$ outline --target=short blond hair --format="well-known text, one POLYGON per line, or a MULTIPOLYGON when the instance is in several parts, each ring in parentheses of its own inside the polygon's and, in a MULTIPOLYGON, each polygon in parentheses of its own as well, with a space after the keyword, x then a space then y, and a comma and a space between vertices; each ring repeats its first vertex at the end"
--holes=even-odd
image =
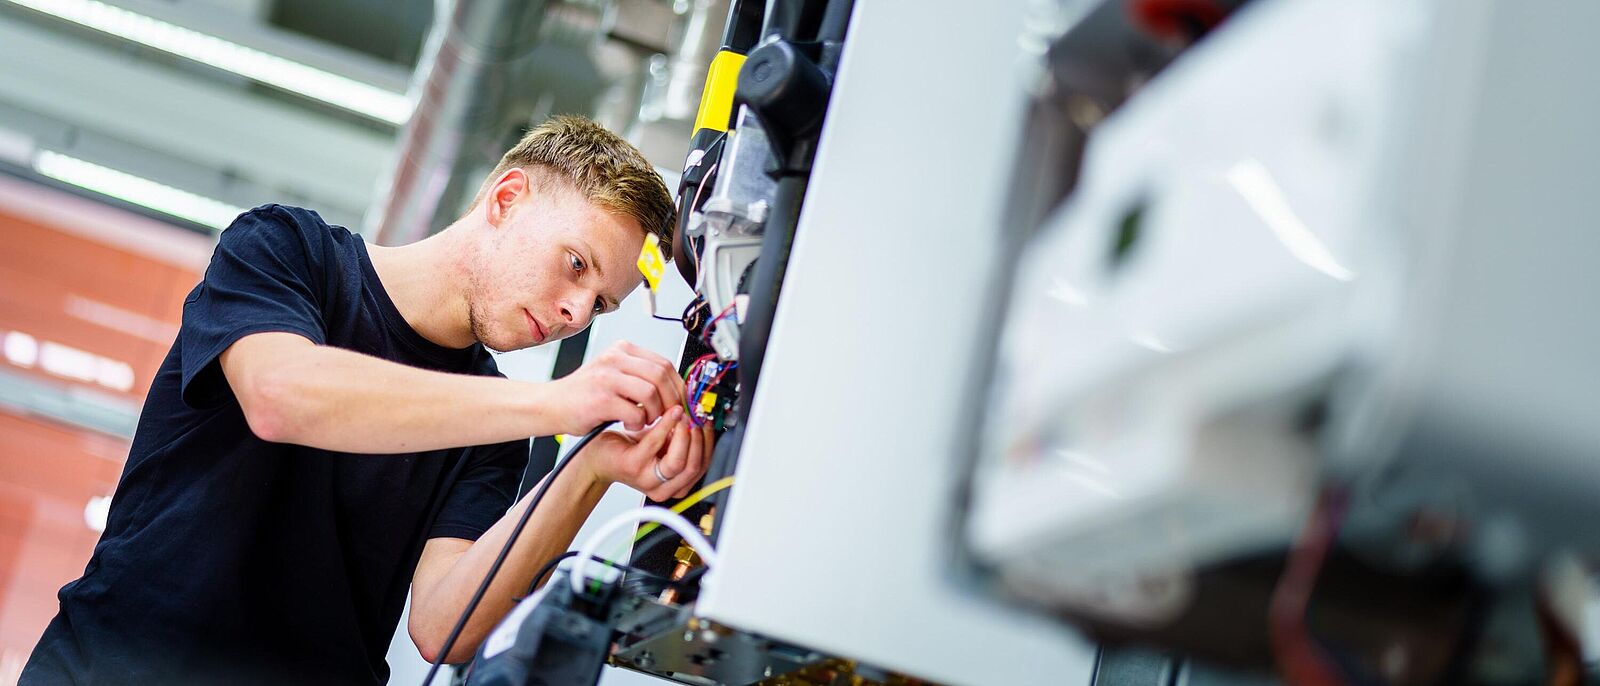
POLYGON ((527 132, 519 142, 503 156, 480 190, 474 205, 481 202, 489 184, 513 167, 546 172, 552 177, 571 183, 587 200, 603 210, 635 219, 645 232, 657 235, 665 245, 670 245, 676 223, 676 207, 664 183, 653 167, 633 145, 590 119, 579 116, 562 115, 553 117, 527 132))

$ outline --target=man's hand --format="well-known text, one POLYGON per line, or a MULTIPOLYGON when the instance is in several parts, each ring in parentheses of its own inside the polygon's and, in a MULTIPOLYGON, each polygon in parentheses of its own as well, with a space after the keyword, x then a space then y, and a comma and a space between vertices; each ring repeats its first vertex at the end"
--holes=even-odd
POLYGON ((621 422, 625 428, 636 431, 655 421, 670 409, 684 404, 684 384, 671 363, 659 355, 621 340, 571 374, 548 384, 554 393, 564 434, 583 434, 604 422, 614 420, 621 422))
POLYGON ((709 424, 696 428, 691 425, 681 406, 672 406, 656 424, 640 431, 609 431, 597 436, 587 448, 578 466, 586 466, 597 480, 603 483, 622 483, 639 490, 656 502, 685 496, 709 465, 713 434, 709 424))

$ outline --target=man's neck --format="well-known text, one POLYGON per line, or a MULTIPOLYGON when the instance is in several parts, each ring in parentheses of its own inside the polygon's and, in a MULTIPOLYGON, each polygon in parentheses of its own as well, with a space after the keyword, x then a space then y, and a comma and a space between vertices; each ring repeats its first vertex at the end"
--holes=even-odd
POLYGON ((465 348, 476 342, 472 332, 465 292, 465 275, 461 273, 456 232, 447 230, 418 242, 398 247, 369 246, 369 254, 383 287, 407 323, 427 340, 447 348, 465 348))

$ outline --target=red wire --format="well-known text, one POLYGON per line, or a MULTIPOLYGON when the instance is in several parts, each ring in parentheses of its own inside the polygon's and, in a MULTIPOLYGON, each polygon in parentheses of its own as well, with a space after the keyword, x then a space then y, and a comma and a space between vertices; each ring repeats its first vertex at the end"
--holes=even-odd
POLYGON ((693 388, 697 375, 703 370, 703 366, 708 362, 715 359, 715 354, 705 354, 695 360, 690 366, 685 375, 685 388, 686 392, 685 403, 685 409, 691 419, 695 418, 695 398, 689 397, 688 393, 689 389, 693 388))
POLYGON ((1227 17, 1227 11, 1214 0, 1129 0, 1127 8, 1136 25, 1158 38, 1164 40, 1191 39, 1198 37, 1187 35, 1189 21, 1197 23, 1205 30, 1213 29, 1227 17))
POLYGON ((1311 597, 1318 577, 1335 540, 1348 502, 1347 494, 1341 490, 1330 490, 1320 495, 1306 526, 1292 550, 1272 596, 1269 611, 1269 632, 1278 668, 1289 686, 1339 686, 1345 683, 1339 671, 1317 644, 1306 622, 1311 597))
POLYGON ((702 341, 708 341, 713 329, 714 325, 728 314, 733 311, 737 303, 731 303, 726 308, 709 322, 705 326, 702 331, 701 338, 702 341))

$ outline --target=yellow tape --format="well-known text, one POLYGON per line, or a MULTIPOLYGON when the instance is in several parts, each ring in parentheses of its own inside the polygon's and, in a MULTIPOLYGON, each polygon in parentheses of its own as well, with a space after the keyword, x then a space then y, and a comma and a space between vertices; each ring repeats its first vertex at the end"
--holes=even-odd
POLYGON ((662 276, 665 270, 665 259, 660 247, 659 239, 654 233, 646 234, 644 243, 637 261, 637 265, 647 284, 650 291, 655 292, 658 288, 662 276))
MULTIPOLYGON (((675 513, 680 514, 710 496, 733 485, 735 476, 728 476, 709 484, 688 496, 670 508, 675 513)), ((637 531, 634 539, 636 543, 661 525, 654 522, 650 522, 637 531)))
POLYGON ((738 75, 746 58, 745 55, 722 49, 713 59, 709 68, 693 131, 708 129, 725 132, 732 110, 733 98, 737 85, 738 75))

